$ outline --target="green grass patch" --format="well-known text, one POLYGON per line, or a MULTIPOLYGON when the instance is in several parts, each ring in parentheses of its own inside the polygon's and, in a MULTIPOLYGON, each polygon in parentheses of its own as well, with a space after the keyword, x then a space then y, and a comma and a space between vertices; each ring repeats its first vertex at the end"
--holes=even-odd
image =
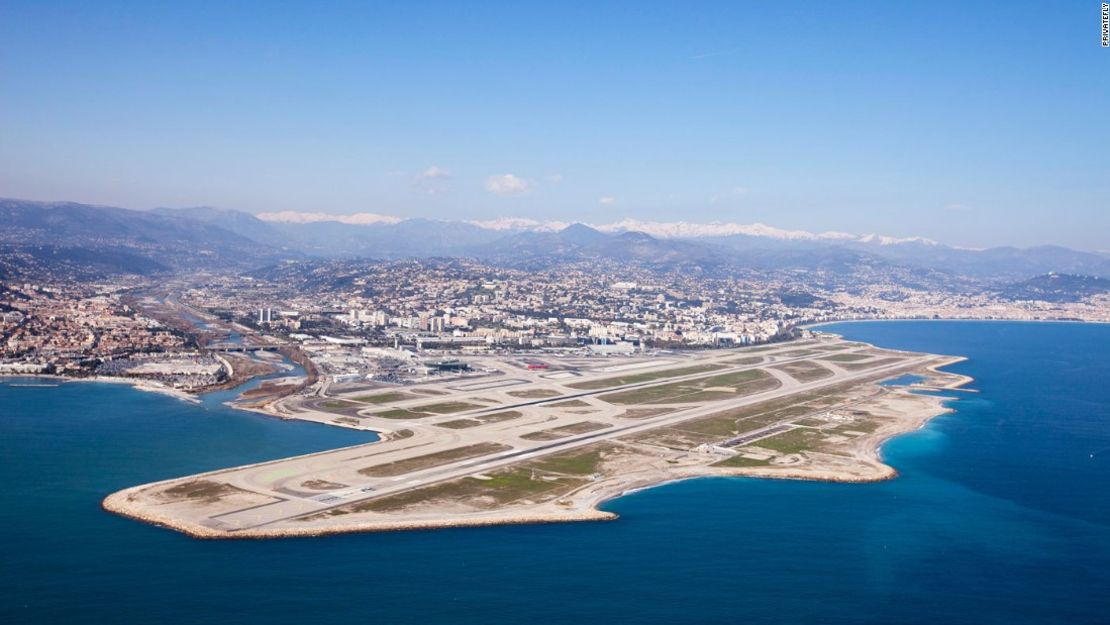
POLYGON ((528 440, 555 440, 576 434, 580 434, 603 429, 610 427, 608 424, 597 422, 586 421, 562 426, 546 430, 537 431, 522 435, 521 438, 528 440))
POLYGON ((787 357, 792 357, 807 356, 820 353, 819 351, 811 349, 797 349, 783 352, 779 355, 787 357))
POLYGON ((657 416, 671 412, 671 410, 667 408, 632 408, 625 411, 619 415, 621 418, 632 419, 642 419, 657 416))
POLYGON ((195 480, 175 485, 162 491, 162 495, 172 499, 180 499, 199 500, 209 503, 214 503, 226 496, 234 494, 248 492, 226 483, 221 483, 208 480, 195 480))
POLYGON ((797 425, 809 427, 821 427, 829 424, 825 420, 814 418, 805 418, 794 422, 796 426, 797 425))
POLYGON ((515 411, 504 411, 491 414, 459 419, 443 422, 435 425, 451 429, 462 429, 506 421, 520 417, 522 413, 515 411))
POLYGON ((373 404, 382 404, 395 402, 414 398, 410 394, 402 392, 389 392, 377 394, 359 396, 350 398, 355 401, 373 404))
POLYGON ((333 410, 356 408, 361 408, 362 404, 346 400, 327 400, 320 404, 322 408, 333 410))
POLYGON ((746 467, 769 466, 769 459, 761 459, 747 458, 741 455, 737 455, 715 463, 710 466, 723 467, 746 467))
POLYGON ((705 373, 723 368, 721 365, 711 364, 704 364, 680 368, 649 372, 635 373, 566 385, 573 389, 591 390, 607 388, 662 379, 705 373))
POLYGON ((833 376, 833 372, 829 369, 811 361, 798 361, 774 366, 775 369, 782 371, 786 373, 800 382, 809 382, 833 376))
POLYGON ((600 397, 603 401, 615 404, 686 403, 713 401, 734 398, 760 391, 778 387, 781 383, 763 370, 753 369, 706 377, 694 380, 670 383, 607 394, 600 397))
MULTIPOLYGON (((499 471, 488 475, 489 479, 467 477, 404 492, 326 511, 320 514, 326 516, 334 516, 360 512, 390 512, 402 510, 414 506, 441 501, 459 502, 478 508, 487 509, 505 505, 520 499, 544 500, 553 498, 570 491, 585 483, 585 479, 563 478, 555 480, 544 480, 542 474, 535 473, 530 468, 518 467, 499 471)), ((321 518, 318 514, 305 519, 321 518)))
POLYGON ((450 414, 484 407, 483 405, 462 401, 447 401, 412 407, 412 410, 426 413, 441 414, 450 414))
POLYGON ((568 408, 589 407, 590 403, 577 399, 564 401, 550 404, 547 404, 543 407, 550 408, 568 408))
POLYGON ((857 420, 850 423, 844 424, 834 428, 834 431, 844 432, 845 431, 852 431, 868 433, 872 433, 880 427, 881 423, 873 420, 857 420))
POLYGON ((892 364, 903 361, 903 358, 879 358, 879 359, 866 362, 855 362, 841 363, 839 366, 845 369, 853 371, 863 370, 892 364))
POLYGON ((708 439, 698 438, 706 442, 727 438, 737 434, 739 430, 738 419, 725 416, 712 419, 701 419, 694 421, 676 424, 673 429, 689 433, 697 434, 708 439))
POLYGON ((597 472, 600 463, 606 451, 604 448, 589 448, 585 450, 576 450, 554 455, 534 462, 529 466, 540 470, 574 476, 588 476, 597 472))
POLYGON ((422 469, 432 467, 512 449, 510 446, 489 442, 485 442, 429 454, 368 467, 358 470, 359 474, 375 477, 384 477, 401 475, 422 469))
POLYGON ((473 482, 478 482, 482 487, 482 494, 492 497, 502 504, 525 498, 533 498, 555 491, 566 492, 585 482, 581 480, 565 479, 544 480, 542 475, 537 475, 533 478, 532 470, 521 468, 513 470, 497 472, 489 475, 489 480, 477 480, 473 478, 466 478, 473 482))
POLYGON ((389 419, 405 420, 406 419, 418 419, 433 416, 431 413, 417 412, 406 409, 392 409, 374 413, 374 416, 389 419))
POLYGON ((538 388, 540 389, 531 389, 515 391, 508 391, 506 394, 513 397, 528 399, 535 399, 555 397, 562 394, 556 390, 538 388))
POLYGON ((822 357, 819 359, 834 362, 852 362, 866 359, 871 357, 868 355, 852 353, 846 354, 836 354, 822 357))
POLYGON ((792 454, 815 449, 821 446, 823 435, 814 430, 806 428, 797 428, 770 437, 753 442, 752 445, 786 454, 792 454))

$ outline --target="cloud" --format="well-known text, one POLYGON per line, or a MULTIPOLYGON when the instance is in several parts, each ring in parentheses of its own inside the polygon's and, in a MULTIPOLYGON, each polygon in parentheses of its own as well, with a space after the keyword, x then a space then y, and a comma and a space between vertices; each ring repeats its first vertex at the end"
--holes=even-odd
POLYGON ((450 171, 444 168, 433 165, 420 172, 413 181, 414 188, 421 192, 431 194, 436 194, 446 190, 446 184, 452 177, 450 171))
POLYGON ((603 196, 599 198, 598 203, 604 205, 612 205, 617 202, 617 198, 610 196, 603 196))
POLYGON ((434 165, 420 173, 419 177, 422 179, 450 179, 451 175, 450 171, 434 165))
POLYGON ((368 213, 359 213, 344 215, 289 211, 259 213, 255 215, 258 219, 268 222, 295 223, 336 222, 354 225, 387 224, 393 224, 402 221, 400 217, 368 213))
POLYGON ((737 195, 743 195, 748 193, 748 189, 743 186, 737 186, 733 188, 733 193, 737 195))
POLYGON ((531 186, 529 182, 512 174, 507 173, 500 175, 496 175, 488 177, 485 184, 486 189, 492 193, 503 196, 521 195, 529 191, 531 186))

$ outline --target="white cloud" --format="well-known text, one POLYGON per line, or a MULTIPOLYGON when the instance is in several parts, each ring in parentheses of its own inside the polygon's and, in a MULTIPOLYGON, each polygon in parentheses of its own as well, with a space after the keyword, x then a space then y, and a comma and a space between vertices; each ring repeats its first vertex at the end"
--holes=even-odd
POLYGON ((419 191, 430 194, 436 194, 446 190, 446 184, 452 177, 450 171, 444 168, 433 165, 418 173, 413 182, 413 186, 419 191))
POLYGON ((496 175, 488 177, 485 184, 487 190, 495 194, 504 196, 519 195, 528 192, 531 186, 529 182, 512 174, 507 173, 500 175, 496 175))
POLYGON ((354 225, 393 224, 402 221, 400 217, 368 213, 358 213, 346 215, 338 215, 323 213, 315 213, 291 211, 281 211, 279 212, 271 212, 259 213, 255 215, 260 220, 270 222, 293 223, 336 222, 354 225))
POLYGON ((440 167, 433 165, 423 171, 419 176, 422 179, 450 179, 451 175, 450 171, 440 167))
POLYGON ((617 202, 617 198, 610 196, 603 196, 599 198, 598 203, 604 205, 612 205, 617 202))

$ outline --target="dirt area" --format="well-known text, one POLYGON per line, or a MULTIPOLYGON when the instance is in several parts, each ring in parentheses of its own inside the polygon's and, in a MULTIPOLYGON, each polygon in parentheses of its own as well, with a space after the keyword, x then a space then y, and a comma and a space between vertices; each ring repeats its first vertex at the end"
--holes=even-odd
POLYGON ((241 393, 238 399, 243 400, 252 400, 272 396, 280 397, 290 394, 298 388, 299 383, 286 383, 266 381, 261 384, 257 387, 241 393))
POLYGON ((312 490, 327 491, 344 488, 348 485, 327 481, 328 480, 313 479, 301 483, 301 487, 312 490))

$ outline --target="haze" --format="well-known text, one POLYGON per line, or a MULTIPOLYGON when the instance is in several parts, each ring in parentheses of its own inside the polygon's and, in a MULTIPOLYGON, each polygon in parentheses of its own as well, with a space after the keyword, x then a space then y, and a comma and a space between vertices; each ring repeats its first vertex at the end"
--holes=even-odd
POLYGON ((1107 173, 1110 50, 1099 47, 1099 3, 860 3, 844 6, 726 2, 670 5, 627 3, 494 7, 481 4, 319 4, 154 5, 100 2, 80 5, 0 3, 0 196, 101 203, 136 208, 213 205, 259 212, 370 213, 448 219, 521 218, 609 223, 624 219, 771 224, 779 228, 928 237, 965 246, 1060 244, 1088 250, 1108 250, 1110 184, 1107 173))

